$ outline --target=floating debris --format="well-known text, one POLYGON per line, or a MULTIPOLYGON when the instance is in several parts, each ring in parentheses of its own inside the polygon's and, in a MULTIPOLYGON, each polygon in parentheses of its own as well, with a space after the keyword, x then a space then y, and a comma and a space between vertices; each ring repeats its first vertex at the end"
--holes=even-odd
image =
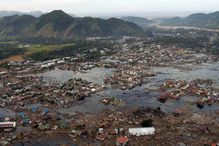
POLYGON ((124 102, 122 100, 115 97, 105 97, 101 99, 100 98, 99 102, 104 104, 107 105, 119 106, 124 105, 124 102))

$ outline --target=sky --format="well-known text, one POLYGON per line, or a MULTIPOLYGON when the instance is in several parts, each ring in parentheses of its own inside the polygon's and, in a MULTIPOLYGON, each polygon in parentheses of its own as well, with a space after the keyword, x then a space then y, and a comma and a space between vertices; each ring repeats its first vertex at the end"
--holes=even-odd
POLYGON ((0 10, 13 10, 25 12, 36 11, 51 12, 49 11, 60 9, 66 12, 77 15, 92 15, 122 14, 143 14, 148 12, 158 13, 156 12, 168 13, 191 12, 208 12, 219 11, 219 0, 0 0, 0 10))

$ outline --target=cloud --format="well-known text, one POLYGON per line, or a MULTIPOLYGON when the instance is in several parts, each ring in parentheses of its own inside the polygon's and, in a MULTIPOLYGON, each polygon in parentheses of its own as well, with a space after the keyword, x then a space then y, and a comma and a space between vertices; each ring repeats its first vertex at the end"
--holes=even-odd
POLYGON ((0 10, 11 10, 26 11, 30 11, 39 10, 47 12, 51 11, 55 9, 61 9, 67 12, 74 13, 80 13, 101 12, 99 13, 106 12, 121 12, 126 11, 130 12, 143 11, 198 11, 215 10, 219 10, 219 0, 0 0, 0 10))
POLYGON ((84 4, 86 0, 0 0, 1 6, 0 4, 0 9, 3 10, 11 10, 28 11, 40 10, 45 11, 50 11, 54 9, 63 9, 72 7, 72 9, 75 7, 80 6, 84 4))

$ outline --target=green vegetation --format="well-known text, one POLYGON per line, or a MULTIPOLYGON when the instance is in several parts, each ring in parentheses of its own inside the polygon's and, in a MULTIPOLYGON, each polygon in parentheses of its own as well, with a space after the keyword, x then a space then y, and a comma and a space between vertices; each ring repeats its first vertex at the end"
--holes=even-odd
MULTIPOLYGON (((52 38, 36 37, 30 37, 28 38, 20 38, 14 39, 17 41, 22 44, 31 44, 46 45, 57 45, 66 44, 70 44, 74 41, 72 39, 58 38, 52 38)), ((8 39, 7 41, 9 41, 8 39)))
POLYGON ((189 48, 193 48, 193 49, 206 47, 206 42, 207 42, 210 40, 206 38, 197 38, 181 37, 174 37, 168 36, 170 37, 164 36, 165 37, 159 36, 161 37, 156 37, 152 42, 157 44, 166 45, 175 45, 181 47, 189 48))
POLYGON ((0 59, 5 59, 11 56, 22 54, 25 52, 25 49, 21 48, 14 47, 13 45, 11 46, 8 45, 7 47, 2 47, 0 44, 0 59))
POLYGON ((113 46, 116 44, 111 41, 100 40, 94 41, 88 41, 82 40, 78 41, 66 40, 60 40, 56 42, 54 42, 58 39, 51 39, 35 38, 31 38, 29 39, 18 39, 15 41, 14 39, 10 40, 4 40, 0 41, 0 59, 6 59, 13 56, 17 55, 21 55, 26 58, 31 59, 38 61, 42 61, 52 59, 63 57, 71 56, 82 55, 84 59, 95 59, 101 57, 102 55, 100 51, 101 49, 108 48, 112 50, 104 52, 107 54, 113 53, 113 46), (28 43, 30 42, 34 42, 34 44, 28 43))
POLYGON ((32 54, 40 52, 44 52, 53 51, 57 49, 61 49, 65 47, 69 47, 75 45, 73 44, 63 44, 59 45, 31 45, 28 49, 27 47, 26 54, 32 54))
POLYGON ((48 50, 48 46, 44 48, 46 50, 33 52, 34 53, 28 55, 27 58, 39 61, 43 61, 57 58, 66 57, 74 57, 79 54, 84 55, 82 54, 86 54, 84 57, 84 59, 88 60, 97 59, 102 56, 101 55, 100 50, 104 48, 107 48, 112 49, 108 52, 106 53, 110 54, 113 53, 113 46, 114 44, 110 42, 96 41, 92 42, 84 41, 77 41, 79 42, 75 42, 75 44, 70 45, 69 43, 68 45, 52 46, 55 48, 51 49, 50 47, 48 52, 47 48, 48 50), (90 49, 95 49, 91 51, 90 49))
POLYGON ((16 41, 4 41, 6 42, 2 41, 4 42, 0 42, 0 45, 5 44, 11 44, 11 45, 19 43, 16 41))
POLYGON ((43 41, 42 42, 43 38, 41 38, 38 45, 37 42, 39 41, 33 41, 37 44, 33 44, 25 43, 25 40, 27 39, 23 39, 20 41, 19 39, 15 40, 4 40, 0 41, 0 59, 6 59, 12 56, 19 55, 29 55, 40 52, 44 52, 53 51, 57 49, 60 49, 65 47, 72 46, 75 44, 73 43, 64 43, 69 41, 59 41, 55 43, 54 44, 52 40, 50 43, 47 39, 43 41))

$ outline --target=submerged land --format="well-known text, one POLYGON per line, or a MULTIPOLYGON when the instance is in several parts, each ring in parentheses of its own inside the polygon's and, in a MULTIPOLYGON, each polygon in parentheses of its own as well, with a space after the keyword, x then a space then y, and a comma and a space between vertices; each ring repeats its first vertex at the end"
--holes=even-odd
MULTIPOLYGON (((169 145, 173 146, 200 145, 207 146, 216 145, 219 141, 219 65, 218 32, 205 29, 187 29, 183 28, 167 29, 159 28, 151 25, 143 29, 132 23, 112 19, 117 23, 132 29, 128 33, 134 33, 142 32, 137 36, 130 36, 119 29, 111 31, 112 36, 89 36, 78 39, 67 38, 71 33, 62 39, 55 36, 63 33, 50 33, 52 37, 42 37, 43 31, 35 32, 38 36, 18 37, 3 37, 0 42, 0 122, 16 122, 16 128, 0 128, 0 145, 13 145, 17 146, 28 145, 63 145, 83 146, 110 145, 169 145), (130 128, 147 128, 152 126, 156 131, 150 134, 146 133, 134 134, 130 132, 130 128)), ((85 29, 85 19, 79 19, 75 21, 85 29)), ((40 18, 36 18, 35 23, 31 24, 32 28, 40 22, 40 18)), ((69 20, 69 28, 74 19, 66 16, 69 20)), ((61 11, 56 11, 51 14, 58 13, 65 16, 61 11)), ((110 33, 104 29, 97 30, 104 30, 103 34, 110 33)), ((22 35, 23 32, 17 32, 13 34, 22 35)), ((59 22, 50 18, 54 23, 59 22)), ((50 30, 54 29, 49 24, 50 30)), ((43 14, 43 18, 49 16, 43 14)), ((17 15, 16 20, 21 18, 17 15)), ((3 34, 8 35, 5 30, 3 34)), ((99 23, 103 22, 95 19, 99 23)), ((81 33, 77 35, 86 35, 81 33)))

